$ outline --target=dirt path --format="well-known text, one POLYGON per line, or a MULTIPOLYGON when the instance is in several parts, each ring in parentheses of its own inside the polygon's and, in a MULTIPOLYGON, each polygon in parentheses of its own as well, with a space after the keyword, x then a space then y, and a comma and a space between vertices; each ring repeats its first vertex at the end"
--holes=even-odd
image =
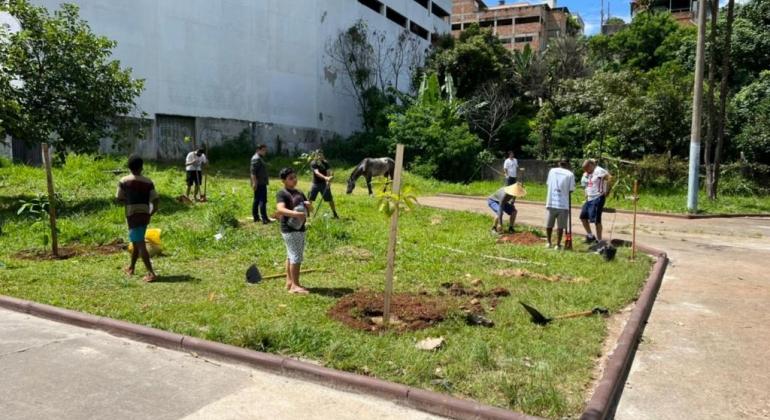
MULTIPOLYGON (((639 242, 667 251, 671 261, 630 373, 617 413, 618 419, 766 419, 770 417, 770 289, 770 218, 709 219, 691 220, 646 216, 638 216, 638 235, 639 242)), ((420 204, 439 208, 491 213, 484 200, 472 198, 426 197, 420 199, 420 204)), ((606 236, 615 217, 614 238, 630 239, 631 215, 606 213, 603 218, 606 236)), ((536 225, 543 224, 544 210, 542 205, 519 204, 518 222, 536 225)), ((573 213, 576 233, 581 232, 576 209, 573 213)))

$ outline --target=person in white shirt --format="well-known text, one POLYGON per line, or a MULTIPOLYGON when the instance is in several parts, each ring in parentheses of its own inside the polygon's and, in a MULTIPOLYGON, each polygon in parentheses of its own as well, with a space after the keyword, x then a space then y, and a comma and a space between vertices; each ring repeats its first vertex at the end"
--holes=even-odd
POLYGON ((548 173, 547 184, 546 211, 545 223, 547 238, 547 248, 561 249, 561 242, 564 231, 567 227, 570 208, 570 195, 575 189, 575 176, 569 169, 569 163, 566 159, 562 159, 556 168, 552 168, 548 173), (558 225, 557 232, 557 241, 555 246, 552 245, 552 237, 554 225, 558 225))
POLYGON ((202 169, 204 165, 208 164, 207 158, 204 153, 204 149, 200 148, 187 154, 185 161, 186 178, 187 188, 186 196, 190 196, 191 189, 194 185, 194 199, 198 201, 200 192, 200 187, 202 179, 202 169))
POLYGON ((504 162, 503 166, 505 177, 505 185, 508 186, 515 184, 517 182, 518 162, 515 156, 513 151, 508 151, 508 158, 504 162))
POLYGON ((583 162, 583 167, 584 173, 581 180, 581 184, 585 189, 586 201, 582 208, 580 218, 585 230, 587 232, 586 241, 588 243, 602 240, 602 214, 606 198, 609 193, 611 177, 610 173, 606 170, 597 165, 596 160, 590 159, 583 162), (592 235, 591 223, 595 224, 596 232, 596 236, 592 235))

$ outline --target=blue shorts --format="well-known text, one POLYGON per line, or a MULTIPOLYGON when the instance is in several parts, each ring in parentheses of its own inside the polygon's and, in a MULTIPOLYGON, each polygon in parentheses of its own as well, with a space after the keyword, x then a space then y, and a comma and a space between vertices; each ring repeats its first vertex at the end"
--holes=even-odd
MULTIPOLYGON (((496 216, 499 212, 500 206, 498 202, 490 198, 489 197, 488 202, 489 209, 490 207, 496 216)), ((515 206, 510 202, 506 202, 503 208, 503 213, 510 215, 515 211, 515 206)))
POLYGON ((142 226, 135 227, 129 229, 129 241, 133 243, 141 242, 145 242, 145 236, 147 228, 147 224, 142 226))
POLYGON ((591 223, 598 224, 602 224, 602 214, 605 202, 605 196, 601 196, 589 201, 588 201, 583 204, 580 216, 580 220, 587 220, 591 223))

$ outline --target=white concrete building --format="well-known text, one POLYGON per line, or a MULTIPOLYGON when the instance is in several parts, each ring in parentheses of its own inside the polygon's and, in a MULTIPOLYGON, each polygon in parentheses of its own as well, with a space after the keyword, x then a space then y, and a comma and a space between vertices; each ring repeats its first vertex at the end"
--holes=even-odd
POLYGON ((433 33, 449 33, 450 0, 32 0, 54 11, 62 1, 69 1, 79 5, 82 18, 88 21, 94 32, 119 42, 113 56, 133 70, 134 77, 146 79, 146 88, 138 102, 139 110, 145 113, 149 123, 135 141, 134 150, 148 158, 166 159, 178 157, 191 147, 182 141, 185 135, 213 145, 248 130, 254 143, 266 143, 274 150, 312 149, 335 134, 346 135, 360 127, 360 118, 353 99, 341 85, 346 79, 331 67, 325 53, 325 45, 340 31, 363 19, 371 30, 383 31, 394 36, 407 29, 427 48, 433 33))

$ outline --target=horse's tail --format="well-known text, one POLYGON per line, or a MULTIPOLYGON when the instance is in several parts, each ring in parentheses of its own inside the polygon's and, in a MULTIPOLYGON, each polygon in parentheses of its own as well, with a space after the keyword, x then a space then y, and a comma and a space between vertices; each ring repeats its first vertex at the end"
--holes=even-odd
POLYGON ((391 180, 395 179, 394 178, 395 172, 395 160, 391 158, 388 158, 388 163, 389 167, 388 174, 391 180))

